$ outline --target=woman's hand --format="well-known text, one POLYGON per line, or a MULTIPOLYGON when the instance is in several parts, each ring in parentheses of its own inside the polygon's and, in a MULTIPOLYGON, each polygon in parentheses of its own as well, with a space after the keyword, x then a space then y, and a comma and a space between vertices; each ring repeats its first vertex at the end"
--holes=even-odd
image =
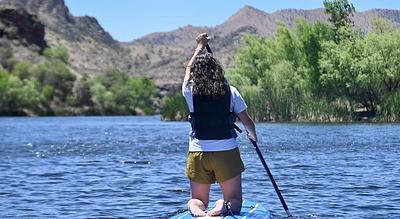
POLYGON ((207 33, 204 33, 200 34, 196 37, 197 47, 198 50, 203 50, 208 43, 210 38, 208 37, 207 33))
POLYGON ((196 37, 197 47, 194 53, 188 63, 186 67, 184 79, 183 84, 184 85, 186 86, 191 79, 192 78, 191 69, 192 63, 194 62, 195 58, 205 47, 207 45, 210 38, 208 37, 207 33, 204 33, 200 34, 196 37))
POLYGON ((255 132, 248 132, 247 134, 248 138, 256 142, 257 142, 257 136, 255 132))

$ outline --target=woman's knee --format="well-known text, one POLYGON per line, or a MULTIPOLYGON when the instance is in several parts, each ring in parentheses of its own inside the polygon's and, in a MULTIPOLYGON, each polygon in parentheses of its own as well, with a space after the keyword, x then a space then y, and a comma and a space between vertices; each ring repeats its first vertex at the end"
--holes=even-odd
POLYGON ((209 194, 210 186, 212 185, 206 184, 202 184, 191 181, 190 183, 191 187, 191 198, 199 200, 207 207, 209 202, 209 194))
POLYGON ((221 183, 220 185, 224 196, 224 199, 242 199, 242 191, 241 174, 239 174, 239 175, 221 183))

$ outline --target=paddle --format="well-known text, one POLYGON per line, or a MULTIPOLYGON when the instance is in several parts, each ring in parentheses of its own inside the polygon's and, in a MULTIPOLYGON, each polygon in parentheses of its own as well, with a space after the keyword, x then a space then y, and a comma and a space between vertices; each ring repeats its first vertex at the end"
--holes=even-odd
POLYGON ((267 172, 270 179, 279 198, 282 205, 288 216, 288 217, 292 217, 291 213, 290 213, 287 205, 276 183, 273 177, 271 172, 268 167, 266 162, 257 144, 254 140, 250 139, 249 139, 255 148, 258 155, 264 167, 267 172))
MULTIPOLYGON (((206 44, 206 48, 207 52, 212 54, 213 53, 209 45, 210 44, 206 44)), ((211 39, 208 35, 207 38, 207 40, 210 40, 211 39)))

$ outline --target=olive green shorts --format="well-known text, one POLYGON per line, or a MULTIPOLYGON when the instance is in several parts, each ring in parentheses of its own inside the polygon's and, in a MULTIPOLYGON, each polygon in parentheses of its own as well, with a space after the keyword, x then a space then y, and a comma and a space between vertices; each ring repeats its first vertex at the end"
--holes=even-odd
POLYGON ((240 156, 239 147, 231 150, 226 151, 206 152, 189 152, 188 155, 186 167, 186 175, 190 180, 198 183, 207 184, 212 184, 216 182, 220 183, 232 178, 240 174, 245 170, 244 165, 240 156))

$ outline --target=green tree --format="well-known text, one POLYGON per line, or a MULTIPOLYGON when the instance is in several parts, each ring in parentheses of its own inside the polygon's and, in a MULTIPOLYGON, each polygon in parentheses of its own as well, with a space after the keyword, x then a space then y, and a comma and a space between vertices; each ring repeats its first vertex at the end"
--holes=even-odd
POLYGON ((374 24, 373 31, 366 34, 354 27, 351 19, 355 10, 353 5, 346 0, 335 0, 333 1, 324 1, 326 11, 330 16, 331 27, 328 23, 318 22, 311 24, 303 19, 296 19, 296 28, 292 30, 282 24, 278 24, 277 35, 273 38, 269 38, 254 36, 246 36, 244 47, 238 50, 235 59, 235 68, 226 70, 228 79, 241 90, 247 102, 251 102, 252 107, 249 111, 255 119, 290 120, 301 121, 305 120, 320 121, 342 121, 352 119, 353 111, 366 110, 372 115, 378 112, 385 118, 396 119, 397 108, 389 103, 398 103, 396 94, 400 89, 400 42, 400 32, 384 19, 374 18, 374 24), (259 96, 263 97, 263 101, 259 100, 259 96))
POLYGON ((89 106, 93 106, 92 95, 91 90, 91 86, 93 82, 93 81, 89 79, 88 75, 84 74, 81 78, 81 79, 77 81, 75 88, 74 86, 75 101, 74 105, 80 107, 89 106))
POLYGON ((95 82, 91 87, 90 90, 92 94, 92 100, 94 104, 95 110, 98 113, 102 115, 111 115, 115 113, 114 107, 115 105, 115 98, 114 94, 110 91, 107 90, 106 87, 99 82, 95 82))
POLYGON ((131 98, 129 99, 129 103, 143 110, 145 114, 152 114, 154 113, 153 100, 156 89, 154 82, 149 79, 145 77, 138 78, 132 77, 127 81, 126 85, 133 90, 131 91, 136 93, 135 95, 131 95, 131 98))
POLYGON ((389 20, 378 16, 373 16, 371 20, 372 24, 372 32, 379 34, 383 34, 390 31, 395 31, 396 28, 395 28, 393 23, 389 20))
POLYGON ((164 120, 186 120, 189 113, 187 105, 183 96, 182 93, 175 93, 177 94, 167 96, 163 98, 161 105, 160 114, 161 112, 161 118, 164 120))
POLYGON ((54 48, 48 48, 44 50, 43 54, 48 60, 44 63, 38 65, 34 71, 34 74, 36 78, 42 86, 49 85, 54 88, 54 96, 62 102, 66 101, 67 97, 73 94, 73 88, 76 77, 70 70, 68 66, 68 61, 69 57, 67 49, 64 47, 58 47, 54 48))
POLYGON ((42 88, 48 85, 52 86, 54 89, 54 95, 57 99, 57 101, 64 102, 68 96, 73 94, 73 88, 76 77, 70 70, 66 64, 57 60, 40 64, 34 69, 34 73, 35 77, 40 84, 42 88))
POLYGON ((50 85, 47 84, 43 86, 41 94, 42 97, 45 101, 50 102, 54 99, 54 87, 50 85))
POLYGON ((59 47, 51 48, 47 48, 43 51, 43 55, 50 61, 59 61, 65 64, 68 64, 69 62, 69 56, 68 51, 66 47, 61 46, 59 47))
POLYGON ((302 65, 304 70, 307 77, 309 87, 311 90, 312 94, 318 97, 321 97, 320 70, 319 61, 322 48, 321 44, 329 41, 333 40, 334 36, 333 31, 327 23, 321 22, 316 22, 315 24, 311 24, 303 18, 298 18, 296 21, 296 28, 295 30, 300 42, 300 49, 302 54, 302 65))
POLYGON ((273 41, 269 39, 264 37, 260 37, 252 35, 249 35, 244 38, 245 46, 239 50, 235 57, 235 68, 230 70, 239 74, 246 76, 250 81, 252 85, 257 85, 259 78, 265 73, 265 69, 269 68, 272 63, 274 58, 273 47, 274 46, 273 41))
POLYGON ((6 95, 8 91, 8 81, 10 76, 8 72, 6 70, 2 69, 0 69, 0 106, 0 110, 1 114, 4 114, 8 109, 8 96, 6 95))
POLYGON ((143 77, 134 77, 130 76, 124 72, 117 70, 109 70, 102 76, 95 78, 95 83, 91 86, 90 91, 92 95, 92 100, 98 112, 102 114, 150 114, 154 113, 153 101, 153 97, 155 93, 155 86, 153 82, 147 78, 143 77))
POLYGON ((385 97, 382 103, 382 105, 380 109, 379 108, 378 116, 380 120, 390 122, 396 121, 400 121, 400 90, 397 91, 393 92, 392 92, 385 97))
POLYGON ((398 31, 392 31, 382 34, 370 33, 364 38, 360 38, 353 42, 341 42, 340 44, 330 43, 325 43, 323 47, 323 53, 320 60, 321 72, 321 81, 326 94, 333 99, 344 97, 354 104, 360 104, 368 111, 375 113, 379 104, 385 96, 389 93, 398 89, 400 84, 399 64, 400 54, 399 50, 400 46, 400 35, 398 31))
POLYGON ((117 86, 123 84, 129 79, 129 75, 125 72, 121 71, 117 69, 108 69, 104 74, 103 76, 99 77, 97 77, 97 80, 101 82, 106 88, 110 88, 114 86, 117 86))
POLYGON ((275 120, 284 120, 289 121, 297 118, 298 110, 303 102, 306 94, 306 85, 301 73, 296 70, 291 62, 283 60, 283 61, 272 66, 265 76, 262 81, 261 86, 265 92, 266 96, 268 100, 271 111, 271 117, 275 120))
POLYGON ((36 88, 36 84, 32 81, 27 80, 23 82, 17 77, 3 70, 0 70, 0 93, 2 94, 0 97, 0 115, 22 115, 26 114, 26 110, 34 110, 40 99, 40 95, 36 88))
POLYGON ((274 64, 278 63, 282 60, 286 60, 289 61, 294 68, 297 69, 301 67, 301 62, 303 54, 300 45, 301 45, 299 40, 296 34, 283 24, 278 24, 278 28, 277 33, 275 39, 275 45, 274 50, 275 48, 274 54, 276 54, 276 56, 275 60, 272 60, 274 64))
POLYGON ((251 86, 251 82, 249 78, 244 75, 240 74, 239 70, 237 69, 227 69, 226 72, 225 76, 229 83, 230 84, 238 88, 240 88, 246 86, 251 86))
POLYGON ((32 76, 32 71, 31 73, 32 67, 32 63, 31 63, 27 61, 22 61, 17 63, 16 63, 12 71, 12 74, 16 76, 22 80, 26 79, 30 79, 32 76))
POLYGON ((256 121, 266 121, 271 119, 270 116, 270 112, 271 111, 267 110, 268 100, 265 95, 265 93, 260 86, 256 85, 248 85, 240 87, 240 91, 248 107, 247 111, 252 119, 256 121))
POLYGON ((355 8, 352 4, 347 1, 349 0, 324 0, 324 2, 325 12, 330 15, 329 21, 333 24, 333 30, 335 34, 335 42, 338 43, 342 40, 346 38, 349 38, 349 29, 351 29, 353 25, 352 26, 353 23, 351 19, 355 12, 355 8))

